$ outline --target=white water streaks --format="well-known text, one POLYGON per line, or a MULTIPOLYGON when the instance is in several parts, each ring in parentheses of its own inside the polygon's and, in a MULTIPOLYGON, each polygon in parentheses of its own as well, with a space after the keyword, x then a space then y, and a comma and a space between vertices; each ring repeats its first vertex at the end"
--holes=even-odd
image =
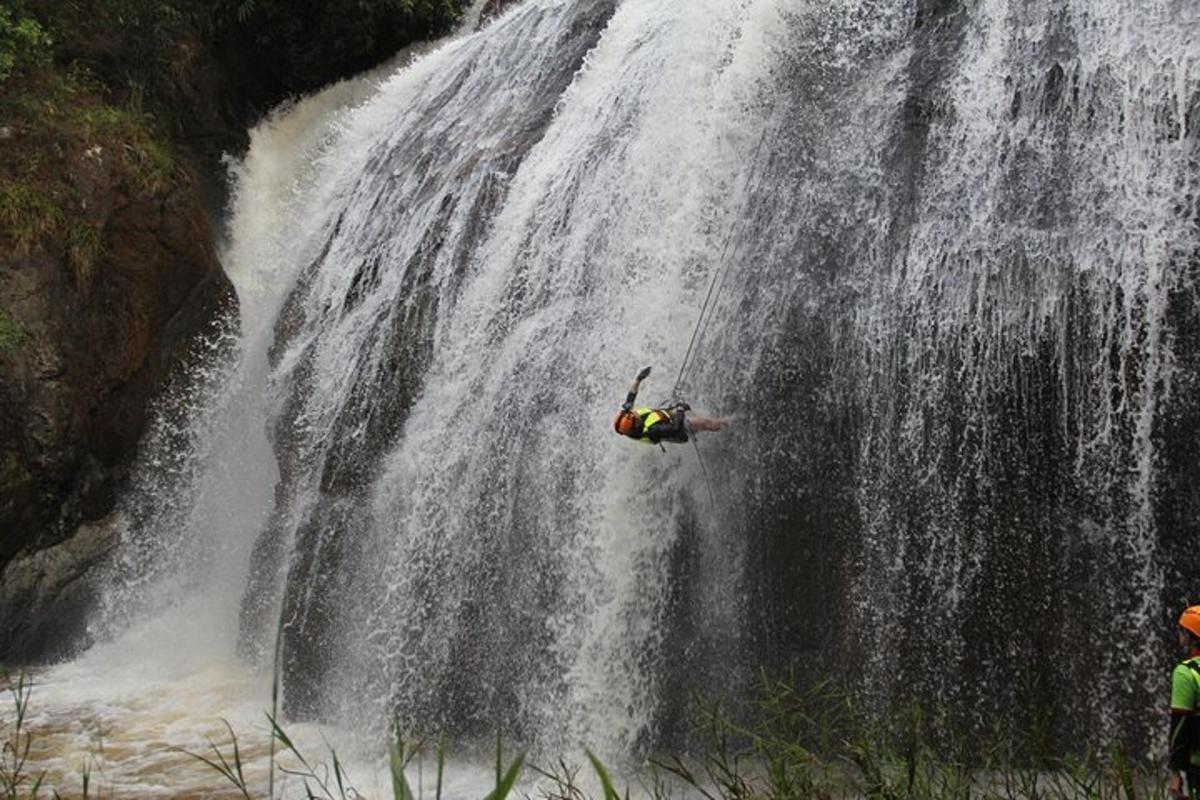
MULTIPOLYGON (((267 355, 276 314, 301 262, 303 242, 295 236, 313 177, 312 163, 336 136, 338 118, 378 82, 346 82, 275 113, 251 131, 251 146, 244 159, 231 165, 233 192, 223 264, 237 288, 240 316, 227 322, 213 338, 215 356, 187 388, 166 398, 144 444, 131 491, 121 500, 117 513, 121 537, 117 561, 105 572, 101 603, 89 628, 101 643, 73 662, 36 672, 30 702, 31 770, 48 772, 45 785, 67 798, 81 793, 82 770, 89 771, 92 796, 145 797, 238 797, 240 793, 212 769, 173 747, 211 756, 210 739, 231 754, 229 735, 221 720, 228 720, 238 734, 250 786, 266 795, 269 742, 265 712, 270 708, 270 678, 247 669, 235 656, 239 610, 254 541, 266 520, 278 474, 267 439, 267 355)), ((314 726, 288 725, 308 755, 326 758, 321 733, 314 726)), ((300 782, 280 777, 285 797, 304 796, 300 782)))
POLYGON ((288 616, 300 670, 320 661, 323 713, 349 714, 356 728, 386 725, 392 705, 407 725, 485 728, 497 719, 546 746, 576 742, 623 753, 653 725, 668 591, 668 552, 676 545, 677 519, 707 499, 694 462, 613 439, 608 419, 642 360, 660 363, 659 392, 669 391, 672 359, 681 358, 724 227, 737 217, 735 188, 765 115, 759 94, 768 64, 763 27, 747 25, 766 5, 714 3, 699 10, 632 1, 619 7, 556 107, 546 131, 510 173, 477 166, 510 163, 514 116, 531 103, 526 82, 505 83, 507 76, 545 73, 546 46, 585 5, 534 3, 487 30, 495 38, 470 42, 472 67, 449 97, 433 79, 402 100, 388 95, 355 123, 361 134, 346 138, 344 197, 328 211, 341 226, 303 299, 305 324, 282 359, 283 374, 299 377, 305 431, 337 430, 345 408, 356 409, 345 437, 306 439, 307 486, 341 504, 302 547, 353 575, 353 588, 320 583, 323 570, 304 563, 306 581, 288 616), (406 421, 386 453, 371 455, 373 424, 397 341, 429 345, 421 391, 391 413, 406 421), (423 170, 396 174, 397 187, 378 180, 380 162, 395 170, 396 153, 412 150, 423 170), (496 215, 480 226, 474 210, 498 195, 496 215), (387 152, 380 152, 376 132, 389 112, 387 152), (528 45, 516 67, 508 42, 518 37, 528 45), (328 656, 303 654, 315 634, 328 656), (418 111, 436 103, 435 131, 418 111), (412 144, 436 134, 436 151, 412 144), (377 459, 381 466, 362 475, 361 462, 377 459), (388 267, 363 267, 364 253, 388 267), (365 183, 362 163, 377 161, 365 183), (367 207, 383 219, 363 219, 367 207))
POLYGON ((304 257, 303 240, 294 236, 313 177, 312 162, 336 135, 337 117, 365 88, 346 82, 269 117, 251 132, 251 147, 244 161, 231 165, 233 190, 228 241, 221 260, 237 291, 240 313, 219 332, 228 354, 210 363, 211 374, 196 375, 187 395, 168 398, 143 445, 144 456, 134 472, 134 485, 117 506, 123 539, 93 631, 103 639, 142 623, 169 630, 154 619, 165 613, 178 616, 176 642, 146 641, 150 648, 205 662, 232 658, 237 631, 237 617, 255 536, 265 523, 279 473, 267 439, 267 354, 280 304, 304 257))
MULTIPOLYGON (((993 552, 1020 545, 1021 538, 991 538, 967 508, 999 485, 1004 438, 1012 433, 1011 415, 996 411, 1002 394, 1023 398, 1027 416, 1038 401, 1038 352, 1053 352, 1054 380, 1064 395, 1057 412, 1066 458, 1075 463, 1072 479, 1081 498, 1057 533, 1070 539, 1080 516, 1109 530, 1085 595, 1106 610, 1106 636, 1116 645, 1105 649, 1099 703, 1096 726, 1111 736, 1136 724, 1137 705, 1120 702, 1136 691, 1148 700, 1158 688, 1160 660, 1152 630, 1165 615, 1151 487, 1156 454, 1151 432, 1171 385, 1167 298, 1188 281, 1181 257, 1200 244, 1193 220, 1179 212, 1200 189, 1194 139, 1185 138, 1175 111, 1200 89, 1200 44, 1179 17, 1180 4, 1149 2, 1133 13, 1126 3, 1080 3, 1068 9, 996 1, 980 5, 963 24, 963 49, 944 75, 948 91, 929 124, 928 151, 905 252, 890 258, 891 285, 881 287, 858 341, 904 340, 891 367, 907 377, 884 377, 886 384, 909 383, 912 392, 893 425, 886 418, 867 446, 906 454, 904 469, 922 486, 939 486, 924 545, 905 557, 892 544, 922 539, 895 530, 896 518, 870 538, 870 561, 902 564, 901 571, 926 576, 931 603, 921 600, 923 619, 942 632, 962 625, 964 600, 979 596, 981 581, 994 580, 993 552), (949 396, 955 411, 942 416, 949 396)), ((971 637, 967 631, 944 639, 943 663, 960 663, 971 637)), ((882 470, 861 486, 864 507, 881 495, 882 470)), ((1028 443, 1023 459, 1053 457, 1028 443)), ((864 575, 867 592, 878 593, 879 583, 864 575)))
MULTIPOLYGON (((427 281, 439 288, 437 326, 413 328, 440 346, 424 391, 412 399, 416 420, 373 481, 375 528, 352 532, 377 544, 369 563, 355 564, 356 580, 376 578, 361 599, 383 598, 341 631, 344 663, 326 677, 331 704, 355 706, 371 731, 379 731, 412 681, 455 671, 452 657, 403 672, 386 639, 400 635, 407 608, 401 546, 418 547, 429 528, 421 514, 460 512, 450 525, 464 530, 477 520, 495 474, 510 488, 523 480, 519 459, 495 462, 449 494, 441 476, 480 458, 469 436, 452 452, 425 451, 426 429, 456 441, 437 408, 513 402, 503 371, 522 372, 520 351, 536 350, 535 368, 562 373, 519 400, 547 434, 530 455, 540 461, 557 437, 565 447, 534 470, 580 487, 563 509, 544 506, 535 487, 512 493, 544 517, 529 534, 548 538, 562 575, 564 603, 545 619, 545 650, 557 686, 572 687, 565 707, 554 692, 539 693, 534 674, 519 677, 526 730, 544 730, 548 742, 584 741, 621 753, 650 725, 654 701, 653 668, 643 658, 659 637, 663 598, 660 569, 673 532, 664 525, 679 504, 663 486, 655 507, 625 508, 620 494, 647 502, 638 481, 654 482, 662 463, 681 463, 649 449, 618 453, 620 442, 602 436, 611 406, 620 401, 627 375, 649 354, 659 362, 663 385, 694 318, 688 307, 707 279, 705 236, 717 237, 738 212, 718 197, 737 183, 759 117, 756 71, 766 68, 749 5, 713 4, 702 17, 650 3, 627 3, 588 60, 575 87, 559 100, 578 66, 567 69, 557 90, 528 76, 555 72, 531 67, 500 93, 489 94, 514 40, 548 59, 571 22, 591 26, 598 39, 607 21, 588 4, 541 2, 494 22, 483 35, 446 46, 375 87, 347 84, 278 112, 253 131, 251 152, 231 166, 234 188, 224 261, 238 291, 241 314, 214 339, 218 354, 187 395, 173 398, 148 438, 132 490, 119 507, 122 542, 91 631, 105 643, 78 661, 39 675, 48 765, 69 786, 73 748, 103 729, 120 738, 97 778, 130 796, 201 791, 202 779, 161 752, 166 744, 198 749, 205 734, 221 740, 215 719, 228 716, 244 737, 261 780, 261 711, 267 699, 265 677, 246 677, 232 657, 253 539, 267 524, 279 476, 265 433, 285 427, 315 440, 294 451, 300 472, 292 506, 275 510, 286 526, 300 526, 307 511, 323 502, 321 447, 355 437, 332 426, 349 391, 347 369, 387 363, 366 323, 375 311, 413 305, 399 286, 444 203, 428 196, 462 175, 512 201, 438 229, 454 243, 427 281), (300 276, 295 302, 321 318, 327 298, 353 308, 357 268, 372 257, 388 265, 354 311, 324 327, 276 323, 288 289, 300 276), (306 345, 325 353, 313 361, 300 413, 287 406, 294 366, 306 345), (571 320, 566 297, 588 283, 598 290, 565 341, 551 346, 544 338, 571 320), (553 122, 545 142, 510 119, 523 103, 553 122), (438 81, 456 67, 479 91, 456 96, 438 81), (398 187, 411 202, 400 207, 375 205, 380 182, 398 187), (397 472, 405 458, 416 459, 409 498, 395 496, 397 472), (407 126, 422 126, 429 150, 403 150, 407 126), (393 679, 379 694, 354 693, 365 675, 393 679), (71 724, 52 730, 66 715, 95 720, 96 732, 71 724), (491 168, 471 170, 488 148, 498 154, 491 168), (463 379, 490 347, 492 366, 463 379), (523 262, 518 291, 506 275, 513 262, 523 262), (658 290, 662 302, 642 303, 637 288, 658 290), (534 401, 559 408, 560 419, 533 410, 534 401), (593 655, 617 668, 610 675, 588 664, 593 655), (354 249, 376 234, 379 250, 354 249), (278 365, 268 380, 271 345, 278 365), (86 681, 88 698, 71 694, 86 681)), ((471 425, 494 431, 508 448, 523 447, 524 429, 478 413, 471 425)), ((445 585, 447 612, 428 631, 449 643, 456 624, 453 588, 445 585)))
MULTIPOLYGON (((243 159, 230 162, 232 196, 222 262, 238 293, 239 314, 223 322, 202 346, 212 351, 199 370, 162 398, 128 491, 113 518, 121 536, 116 558, 97 579, 103 590, 88 630, 101 643, 72 663, 37 671, 30 709, 34 743, 29 769, 48 772, 46 784, 68 797, 80 792, 81 770, 90 770, 92 792, 127 797, 241 796, 214 771, 171 747, 206 753, 208 738, 225 746, 229 739, 220 719, 229 719, 241 739, 251 785, 266 794, 266 711, 270 705, 270 677, 247 670, 234 653, 252 546, 266 523, 279 473, 267 438, 270 403, 268 354, 281 304, 302 266, 313 257, 304 250, 312 233, 305 225, 322 196, 314 188, 323 155, 339 137, 344 116, 377 91, 383 76, 406 66, 426 45, 400 53, 391 65, 280 108, 250 132, 251 147, 243 159)), ((311 726, 292 724, 288 727, 310 756, 324 757, 321 733, 311 726)), ((380 786, 379 764, 359 771, 380 786)), ((289 792, 303 793, 296 780, 283 781, 289 792)))
MULTIPOLYGON (((1188 263, 1196 251, 1195 199, 1200 193, 1194 112, 1200 81, 1194 5, 1167 2, 1050 4, 994 1, 923 17, 910 3, 872 4, 872 26, 836 25, 843 3, 816 4, 789 22, 810 41, 831 30, 830 51, 853 54, 843 63, 815 47, 780 68, 792 82, 823 90, 792 96, 772 157, 794 173, 766 186, 767 222, 749 225, 747 235, 761 237, 753 261, 773 269, 771 281, 739 281, 751 303, 734 295, 729 302, 775 336, 758 340, 745 384, 762 385, 784 374, 806 389, 796 415, 829 408, 852 419, 855 535, 852 573, 856 610, 843 625, 858 632, 871 666, 867 690, 893 696, 910 692, 985 716, 1020 695, 1020 671, 1038 672, 1050 653, 1076 653, 1071 608, 1101 608, 1109 645, 1091 659, 1041 675, 1041 693, 1086 677, 1096 690, 1071 708, 1104 738, 1155 725, 1141 713, 1160 684, 1164 580, 1160 498, 1163 414, 1176 376, 1170 300, 1191 292, 1188 263)), ((762 440, 763 452, 783 449, 802 473, 815 448, 796 434, 762 440)), ((750 327, 728 312, 719 317, 735 332, 750 327)), ((781 480, 768 484, 774 493, 793 489, 781 480)))
MULTIPOLYGON (((133 473, 133 486, 119 502, 116 516, 122 539, 117 562, 106 579, 102 605, 94 615, 92 634, 104 640, 144 620, 165 630, 154 618, 163 613, 175 613, 187 634, 161 649, 219 660, 231 658, 238 633, 238 610, 246 585, 251 549, 267 520, 280 474, 267 437, 273 410, 268 358, 280 309, 301 268, 315 257, 308 223, 325 200, 318 184, 323 157, 341 135, 344 117, 377 92, 381 83, 435 45, 423 42, 401 51, 389 62, 356 79, 339 82, 307 98, 284 104, 250 131, 250 147, 242 159, 228 159, 231 196, 220 259, 238 294, 236 317, 224 321, 205 344, 215 353, 192 377, 165 397, 140 450, 143 454, 133 473)), ((482 0, 469 9, 472 28, 482 0)))

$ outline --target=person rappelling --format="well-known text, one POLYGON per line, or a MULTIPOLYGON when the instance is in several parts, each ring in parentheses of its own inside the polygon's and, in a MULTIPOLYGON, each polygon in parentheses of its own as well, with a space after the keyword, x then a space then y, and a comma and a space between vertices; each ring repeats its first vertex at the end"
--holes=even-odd
POLYGON ((1175 800, 1200 796, 1200 605, 1186 608, 1178 622, 1179 645, 1187 654, 1186 658, 1175 666, 1172 676, 1170 708, 1171 722, 1169 736, 1169 768, 1171 773, 1168 789, 1169 797, 1175 800))
POLYGON ((682 444, 689 442, 689 434, 699 431, 718 431, 731 422, 729 418, 708 418, 694 414, 688 404, 683 402, 673 402, 668 408, 634 407, 640 384, 651 374, 651 367, 647 366, 640 371, 631 385, 621 409, 614 418, 613 425, 615 433, 649 444, 659 444, 665 442, 682 444))

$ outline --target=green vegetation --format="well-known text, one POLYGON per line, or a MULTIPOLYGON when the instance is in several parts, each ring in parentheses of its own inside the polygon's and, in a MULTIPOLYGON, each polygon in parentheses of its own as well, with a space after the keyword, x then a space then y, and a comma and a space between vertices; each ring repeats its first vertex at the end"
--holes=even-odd
MULTIPOLYGON (((0 686, 10 694, 13 718, 0 717, 0 800, 41 800, 47 796, 53 800, 60 800, 60 794, 51 788, 46 794, 42 789, 46 779, 46 773, 31 774, 28 767, 33 743, 33 734, 25 727, 33 683, 26 671, 18 671, 15 677, 5 666, 0 665, 0 686)), ((86 760, 81 768, 80 800, 89 800, 91 786, 91 766, 86 760)))
POLYGON ((118 103, 106 82, 89 70, 87 35, 106 42, 99 25, 133 20, 135 15, 108 17, 126 12, 121 6, 153 5, 139 1, 98 4, 71 2, 48 4, 19 0, 0 8, 0 121, 7 129, 0 166, 0 241, 6 242, 5 252, 21 257, 39 251, 65 255, 81 284, 89 281, 104 246, 99 229, 89 219, 90 192, 105 191, 106 180, 149 195, 164 194, 174 182, 178 164, 169 136, 164 134, 153 115, 143 111, 139 92, 124 91, 118 103), (78 16, 78 26, 65 28, 64 21, 78 16))
MULTIPOLYGON (((294 768, 280 767, 280 771, 302 781, 306 797, 316 800, 351 800, 362 797, 354 787, 335 750, 330 748, 329 753, 332 766, 310 762, 274 718, 268 715, 273 742, 279 744, 299 766, 294 768)), ((255 800, 255 794, 246 779, 238 737, 227 721, 223 720, 230 734, 230 741, 223 750, 215 743, 209 742, 211 755, 193 753, 185 750, 178 750, 200 761, 221 775, 247 800, 255 800)), ((395 800, 417 800, 422 796, 413 792, 405 772, 412 761, 424 754, 421 745, 410 745, 397 735, 389 748, 390 777, 395 800)), ((525 754, 521 753, 505 767, 502 737, 498 732, 496 740, 495 761, 496 768, 494 789, 484 800, 505 800, 513 792, 525 766, 525 754)), ((437 765, 434 798, 442 800, 446 754, 445 739, 440 739, 437 751, 437 765)), ((274 797, 273 781, 266 797, 274 797)), ((598 770, 604 769, 596 762, 598 770)), ((601 772, 606 782, 608 776, 601 772)))
MULTIPOLYGON (((721 800, 829 800, 833 798, 867 798, 871 800, 1119 800, 1165 797, 1165 783, 1160 764, 1137 762, 1120 752, 1026 762, 1018 756, 1019 746, 1010 738, 996 739, 975 759, 937 749, 925 739, 925 724, 920 715, 909 713, 889 726, 864 721, 844 699, 820 691, 803 697, 783 687, 765 702, 762 715, 749 726, 736 724, 713 708, 703 723, 704 742, 696 757, 655 759, 640 779, 640 795, 659 800, 682 796, 721 800), (800 709, 815 707, 818 715, 800 709)), ((619 789, 606 766, 591 751, 585 752, 600 788, 597 796, 580 786, 579 769, 561 760, 550 768, 529 767, 541 780, 535 797, 541 800, 620 800, 631 796, 630 788, 619 789)), ((272 720, 273 735, 302 767, 281 770, 304 780, 306 796, 328 800, 344 800, 358 796, 331 747, 332 767, 307 761, 279 726, 272 720)), ((424 794, 415 794, 404 773, 425 751, 420 745, 407 747, 398 740, 391 748, 392 783, 395 800, 421 800, 424 794)), ((230 780, 248 800, 257 797, 242 775, 237 736, 230 729, 231 741, 224 752, 214 744, 215 759, 196 756, 230 780)), ((505 768, 498 736, 495 790, 484 800, 499 800, 511 794, 526 764, 521 755, 505 768)), ((446 743, 438 742, 435 799, 442 796, 446 743)))
POLYGON ((102 250, 102 243, 98 232, 95 227, 88 223, 80 221, 74 224, 71 228, 67 238, 67 250, 69 259, 75 271, 77 283, 82 286, 89 285, 95 264, 99 257, 102 250))
POLYGON ((30 70, 43 68, 50 63, 52 52, 52 42, 50 37, 35 19, 22 15, 14 15, 13 10, 5 6, 0 6, 0 85, 15 74, 21 74, 30 70))
POLYGON ((34 246, 59 232, 64 222, 64 215, 61 207, 42 191, 27 183, 0 179, 0 233, 7 233, 13 243, 13 249, 19 255, 28 254, 34 246))
POLYGON ((27 335, 26 331, 14 320, 4 308, 0 307, 0 354, 13 351, 23 343, 27 335))
MULTIPOLYGON (((651 760, 649 768, 640 770, 638 795, 656 799, 685 796, 719 800, 831 800, 835 798, 868 798, 872 800, 1138 800, 1165 796, 1165 772, 1160 764, 1133 759, 1120 751, 1088 752, 1070 756, 1037 755, 1042 733, 996 730, 993 736, 969 747, 939 735, 935 745, 931 720, 915 708, 883 721, 867 717, 845 693, 822 686, 802 693, 785 684, 767 684, 747 722, 735 721, 716 704, 698 714, 696 754, 687 758, 673 756, 651 760)), ((599 794, 581 787, 580 768, 562 760, 546 768, 526 763, 524 753, 506 761, 501 734, 496 735, 494 788, 484 800, 505 800, 517 792, 517 783, 527 769, 540 779, 535 793, 523 796, 540 800, 618 800, 632 796, 629 788, 618 786, 608 768, 592 752, 585 752, 599 794)), ((24 727, 32 687, 23 674, 7 684, 16 722, 1 714, 0 800, 37 800, 43 782, 28 769, 32 736, 24 727)), ((306 797, 339 800, 361 797, 332 746, 326 763, 305 755, 274 717, 268 714, 272 739, 288 757, 278 770, 302 783, 306 797)), ((389 748, 392 790, 396 800, 424 800, 426 786, 415 792, 406 774, 430 755, 437 760, 432 798, 441 800, 445 783, 446 741, 439 738, 431 753, 421 742, 395 736, 389 748)), ((246 800, 275 797, 274 780, 265 795, 247 782, 242 747, 234 730, 226 723, 230 739, 202 755, 176 749, 206 764, 246 800)), ((85 798, 88 792, 90 775, 85 767, 82 777, 85 798)))
POLYGON ((1044 752, 1044 731, 1039 723, 1020 731, 998 724, 990 736, 969 741, 956 737, 922 708, 912 707, 883 720, 864 713, 848 693, 823 685, 801 693, 788 684, 766 682, 749 723, 736 722, 715 705, 701 714, 704 746, 699 757, 687 761, 677 758, 654 760, 654 767, 713 800, 790 799, 861 797, 873 800, 1021 800, 1028 797, 1049 800, 1130 800, 1165 796, 1165 773, 1160 764, 1132 758, 1122 751, 1090 751, 1064 756, 1044 752))
POLYGON ((27 731, 25 725, 33 685, 22 671, 15 679, 5 672, 0 677, 11 698, 15 718, 10 723, 6 720, 0 732, 0 796, 5 800, 18 800, 22 798, 37 798, 45 776, 31 777, 26 769, 33 740, 32 734, 27 731))
MULTIPOLYGON (((447 31, 461 15, 461 0, 112 0, 101 3, 65 0, 52 3, 36 2, 41 27, 52 35, 60 62, 73 62, 99 77, 120 106, 130 94, 144 98, 148 109, 170 129, 180 115, 175 94, 180 71, 191 68, 200 50, 207 50, 228 73, 228 91, 246 96, 230 98, 236 106, 247 100, 260 111, 290 94, 307 91, 380 62, 408 43, 447 31)), ((35 0, 20 0, 32 6, 35 0)))
MULTIPOLYGON (((81 281, 90 277, 104 244, 87 211, 93 191, 105 191, 106 180, 121 186, 123 193, 162 196, 180 178, 181 135, 200 114, 212 124, 212 105, 246 119, 291 93, 308 90, 382 60, 407 43, 447 30, 461 15, 459 0, 108 0, 5 0, 0 6, 0 123, 5 129, 0 162, 0 239, 12 243, 4 250, 22 257, 37 249, 66 255, 81 281), (218 89, 228 96, 209 96, 218 89)), ((240 128, 237 120, 230 119, 231 130, 240 128)))
POLYGON ((164 190, 169 186, 176 167, 176 160, 166 139, 155 130, 153 117, 135 108, 122 108, 106 105, 76 111, 73 122, 89 142, 104 142, 120 146, 120 154, 144 188, 156 193, 164 190))

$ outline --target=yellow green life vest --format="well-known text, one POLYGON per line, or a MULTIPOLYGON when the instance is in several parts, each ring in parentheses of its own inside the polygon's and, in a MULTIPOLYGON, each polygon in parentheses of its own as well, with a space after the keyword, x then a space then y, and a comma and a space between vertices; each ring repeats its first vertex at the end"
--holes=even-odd
POLYGON ((647 435, 650 428, 657 423, 671 420, 670 412, 660 409, 655 409, 647 407, 633 409, 635 413, 642 419, 642 435, 638 437, 637 441, 648 444, 656 444, 647 435))

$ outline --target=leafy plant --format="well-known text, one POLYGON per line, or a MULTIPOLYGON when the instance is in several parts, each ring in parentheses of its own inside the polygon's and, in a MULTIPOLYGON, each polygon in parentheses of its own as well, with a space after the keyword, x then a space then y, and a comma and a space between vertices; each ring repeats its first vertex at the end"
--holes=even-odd
POLYGON ((504 800, 511 792, 524 767, 525 753, 520 753, 507 769, 503 769, 503 746, 501 732, 498 728, 496 740, 496 785, 493 791, 487 796, 486 800, 504 800))
POLYGON ((0 6, 0 84, 15 75, 46 66, 50 63, 52 52, 52 39, 34 18, 24 16, 16 17, 11 9, 5 6, 0 6))

